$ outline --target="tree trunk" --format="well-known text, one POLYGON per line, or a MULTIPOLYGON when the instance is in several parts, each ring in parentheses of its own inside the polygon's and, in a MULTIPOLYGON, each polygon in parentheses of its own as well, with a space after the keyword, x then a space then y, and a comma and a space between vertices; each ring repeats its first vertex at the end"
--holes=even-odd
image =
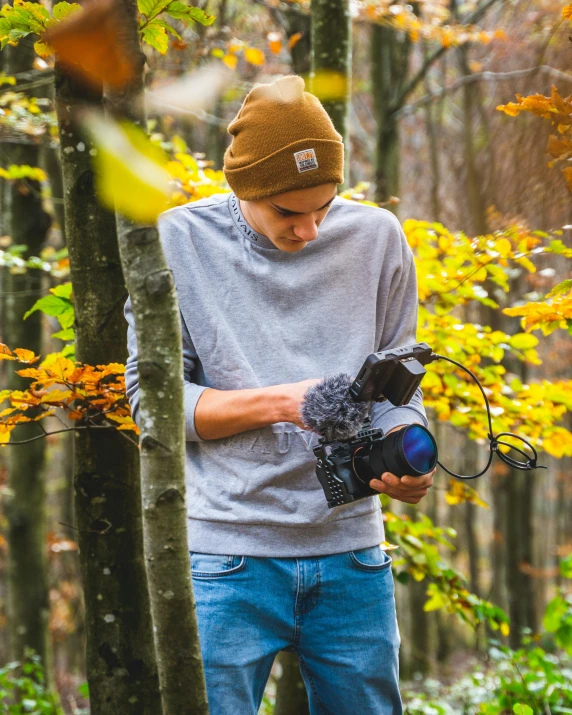
MULTIPOLYGON (((92 715, 140 714, 157 715, 161 711, 143 552, 139 471, 137 447, 115 430, 85 430, 75 433, 75 509, 80 562, 86 605, 87 672, 92 715)), ((113 362, 124 363, 127 357, 126 326, 122 311, 127 295, 119 256, 114 215, 100 207, 95 195, 90 140, 78 128, 74 114, 80 107, 102 107, 102 91, 87 89, 61 71, 56 72, 56 103, 60 130, 66 225, 76 316, 76 347, 78 360, 93 365, 113 362)))
POLYGON ((370 44, 371 64, 371 87, 375 117, 377 123, 375 169, 375 200, 379 202, 387 201, 390 197, 399 195, 399 173, 400 165, 398 120, 396 114, 398 108, 396 101, 407 79, 411 44, 408 36, 391 28, 372 23, 370 44))
POLYGON ((348 0, 312 0, 311 11, 312 77, 318 73, 327 77, 320 81, 320 85, 315 84, 312 78, 311 91, 316 91, 319 97, 322 93, 321 87, 326 87, 329 93, 335 88, 335 97, 321 100, 335 127, 343 138, 345 150, 345 164, 344 173, 346 183, 349 176, 350 153, 349 136, 349 110, 351 94, 351 20, 348 0))
MULTIPOLYGON (((8 454, 8 483, 11 495, 6 510, 8 522, 8 573, 9 589, 8 618, 12 659, 21 660, 27 647, 35 650, 42 660, 48 685, 53 687, 52 656, 48 624, 49 612, 47 560, 44 469, 45 463, 45 443, 42 438, 24 445, 12 445, 8 454)), ((4 341, 12 348, 19 347, 31 349, 37 354, 42 353, 42 327, 41 314, 35 313, 24 322, 23 315, 42 294, 42 271, 32 270, 22 274, 12 274, 5 268, 3 286, 6 293, 4 320, 4 341)), ((26 244, 28 255, 38 255, 44 243, 50 224, 50 217, 43 211, 40 185, 37 181, 21 180, 7 185, 9 208, 7 225, 14 244, 26 244)), ((8 164, 25 164, 35 167, 39 162, 39 147, 23 137, 22 142, 4 142, 3 159, 8 164)), ((34 55, 33 48, 22 45, 8 48, 5 63, 5 72, 10 75, 31 69, 34 55)), ((11 389, 25 389, 29 382, 16 375, 12 364, 7 372, 7 386, 11 389)), ((29 439, 42 433, 34 423, 18 427, 17 441, 29 439)))
MULTIPOLYGON (((185 504, 185 431, 182 347, 180 316, 173 276, 167 265, 156 226, 137 226, 118 213, 117 219, 120 254, 135 319, 139 359, 141 445, 140 449, 145 551, 158 666, 164 715, 204 715, 208 709, 192 586, 187 537, 187 518, 185 504)), ((109 96, 109 105, 115 115, 134 119, 144 126, 144 117, 136 115, 137 98, 144 91, 143 72, 145 57, 139 45, 136 0, 119 0, 118 4, 125 15, 124 39, 126 51, 139 71, 130 86, 109 96)))
POLYGON ((276 698, 276 703, 274 711, 274 715, 309 715, 309 707, 307 695, 304 683, 300 671, 298 658, 295 653, 288 651, 281 651, 276 659, 281 664, 282 674, 277 683, 276 698))
MULTIPOLYGON (((483 195, 481 175, 477 164, 473 122, 473 116, 477 101, 477 96, 476 82, 466 82, 462 87, 463 105, 463 137, 466 174, 466 187, 470 221, 469 231, 475 234, 482 235, 487 233, 486 207, 483 195)), ((469 67, 467 56, 468 48, 464 45, 459 48, 459 63, 461 72, 464 77, 469 77, 471 73, 469 67)))

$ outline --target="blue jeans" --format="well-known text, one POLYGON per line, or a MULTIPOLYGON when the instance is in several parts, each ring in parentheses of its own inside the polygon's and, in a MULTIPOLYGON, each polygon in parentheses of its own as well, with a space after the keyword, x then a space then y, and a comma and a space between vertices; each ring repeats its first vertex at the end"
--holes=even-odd
POLYGON ((283 649, 294 650, 298 655, 312 715, 401 715, 402 708, 398 685, 398 655, 400 640, 396 617, 391 559, 378 545, 356 551, 318 557, 282 558, 214 555, 190 552, 200 640, 206 678, 210 715, 256 715, 276 654, 283 649))

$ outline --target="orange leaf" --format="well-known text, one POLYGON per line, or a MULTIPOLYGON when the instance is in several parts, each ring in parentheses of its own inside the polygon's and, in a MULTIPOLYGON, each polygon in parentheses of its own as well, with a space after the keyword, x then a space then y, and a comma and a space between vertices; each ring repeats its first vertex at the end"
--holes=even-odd
POLYGON ((13 352, 18 356, 19 362, 23 363, 32 364, 36 362, 40 359, 40 356, 36 356, 33 351, 26 349, 20 348, 16 348, 13 352))
POLYGON ((83 12, 74 13, 65 20, 47 31, 42 38, 53 47, 59 61, 68 71, 78 74, 89 83, 98 86, 104 82, 109 85, 116 88, 125 86, 134 75, 134 67, 130 57, 126 53, 122 32, 125 20, 115 0, 92 0, 85 4, 83 12))
POLYGON ((0 343, 0 359, 16 360, 15 359, 17 358, 12 355, 12 353, 8 347, 4 344, 0 343))
POLYGON ((303 35, 303 33, 299 32, 290 36, 288 43, 288 48, 291 49, 299 42, 303 35))
POLYGON ((269 45, 269 48, 272 53, 277 55, 281 52, 282 46, 282 37, 280 33, 276 32, 270 32, 267 37, 269 45))

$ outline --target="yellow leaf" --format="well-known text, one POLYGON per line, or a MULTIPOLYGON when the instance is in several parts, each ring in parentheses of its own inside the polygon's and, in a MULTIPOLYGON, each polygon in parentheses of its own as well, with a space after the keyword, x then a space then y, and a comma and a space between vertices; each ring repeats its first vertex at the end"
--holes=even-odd
POLYGON ((505 105, 497 105, 496 109, 503 112, 509 116, 516 117, 524 108, 520 105, 511 102, 505 105))
POLYGON ((34 49, 37 55, 42 58, 45 59, 49 58, 54 52, 53 48, 45 42, 41 41, 34 42, 34 49))
POLYGON ((326 101, 335 101, 345 98, 348 91, 348 84, 347 77, 340 73, 329 71, 320 71, 310 76, 308 84, 309 84, 310 92, 323 102, 326 101))
POLYGON ((153 223, 159 214, 168 208, 170 193, 170 177, 168 171, 158 162, 157 149, 147 138, 139 134, 136 140, 132 133, 116 123, 92 114, 86 121, 86 125, 92 135, 97 151, 94 157, 97 180, 96 185, 100 201, 109 209, 115 209, 137 223, 153 223))
POLYGON ((572 4, 569 4, 562 9, 562 15, 563 19, 565 19, 572 20, 572 4))
POLYGON ((519 333, 510 337, 509 342, 511 346, 517 350, 527 350, 536 347, 539 343, 538 339, 534 336, 528 333, 519 333))
POLYGON ((512 248, 511 244, 509 240, 505 238, 500 238, 496 243, 496 249, 502 256, 506 256, 510 254, 512 248))
POLYGON ((505 622, 502 622, 500 626, 500 631, 502 635, 506 637, 510 634, 510 629, 509 625, 505 622))
POLYGON ((244 56, 247 62, 251 64, 257 66, 262 66, 265 62, 265 58, 264 53, 259 49, 251 47, 245 49, 244 56))
POLYGON ((234 54, 228 54, 222 57, 222 59, 225 65, 234 70, 235 69, 237 65, 238 59, 234 54))

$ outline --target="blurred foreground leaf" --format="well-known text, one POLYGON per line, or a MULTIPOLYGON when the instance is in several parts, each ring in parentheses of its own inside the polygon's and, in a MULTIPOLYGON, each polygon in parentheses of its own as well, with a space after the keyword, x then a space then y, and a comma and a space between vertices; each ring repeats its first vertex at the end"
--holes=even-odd
POLYGON ((120 124, 93 114, 86 117, 85 124, 92 137, 97 150, 93 160, 96 172, 96 187, 99 198, 103 205, 112 210, 115 209, 137 223, 154 223, 159 213, 168 208, 170 193, 170 176, 165 166, 169 158, 155 145, 151 142, 143 131, 134 125, 124 122, 120 124))

